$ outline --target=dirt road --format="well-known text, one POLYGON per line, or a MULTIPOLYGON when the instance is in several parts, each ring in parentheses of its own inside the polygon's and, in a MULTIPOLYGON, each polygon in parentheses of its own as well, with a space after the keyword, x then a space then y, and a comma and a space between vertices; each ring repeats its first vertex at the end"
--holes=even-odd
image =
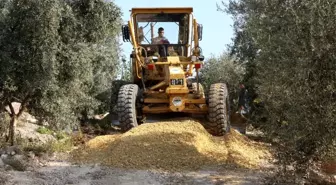
POLYGON ((155 171, 131 170, 127 170, 97 166, 78 166, 72 165, 66 162, 48 162, 47 166, 31 171, 20 172, 18 171, 0 171, 0 184, 9 185, 63 185, 67 184, 82 185, 130 185, 134 184, 153 185, 183 184, 208 185, 230 184, 233 185, 256 185, 261 184, 262 178, 265 174, 264 172, 238 169, 209 169, 202 171, 183 173, 167 173, 155 171))
MULTIPOLYGON (((97 147, 92 149, 93 153, 88 150, 83 150, 83 155, 87 155, 83 162, 87 165, 75 165, 68 160, 70 155, 49 157, 42 159, 37 166, 33 166, 24 171, 5 170, 5 168, 0 168, 0 184, 7 185, 63 185, 67 184, 84 185, 129 185, 136 184, 166 185, 170 184, 215 185, 223 184, 238 185, 257 185, 262 183, 269 170, 267 164, 262 163, 258 170, 241 167, 237 168, 235 164, 220 164, 212 161, 214 156, 222 155, 217 147, 214 148, 210 146, 216 146, 220 147, 219 143, 215 142, 197 122, 196 123, 182 119, 180 123, 158 123, 154 125, 150 124, 141 126, 129 133, 119 137, 115 140, 109 139, 109 136, 96 137, 87 143, 87 147, 97 147), (127 156, 128 162, 137 160, 150 162, 153 166, 161 166, 151 160, 147 159, 147 155, 153 154, 157 154, 156 159, 162 158, 161 162, 169 157, 169 159, 178 159, 182 158, 203 167, 197 170, 186 170, 182 172, 176 172, 160 171, 156 168, 149 167, 144 170, 139 170, 143 168, 122 169, 112 165, 91 165, 87 159, 95 158, 100 160, 101 157, 111 164, 115 161, 123 162, 123 156, 118 154, 130 150, 130 154, 137 153, 137 155, 133 155, 127 156), (202 155, 210 155, 202 161, 195 160, 202 155), (160 133, 157 137, 150 132, 160 133), (180 132, 181 136, 175 137, 180 132), (175 148, 174 152, 169 149, 175 148), (213 164, 204 166, 202 164, 208 164, 213 164), (159 147, 160 144, 165 147, 159 147), (142 146, 145 142, 146 146, 142 146), (187 156, 183 156, 188 152, 187 156)), ((237 135, 228 140, 223 150, 227 147, 228 152, 223 155, 228 155, 228 159, 235 160, 248 158, 257 152, 252 143, 241 136, 237 135)), ((175 167, 183 167, 184 164, 194 166, 181 160, 179 164, 174 164, 175 167)), ((146 165, 141 163, 136 165, 133 163, 129 163, 134 166, 146 165)), ((80 152, 77 157, 83 156, 80 152)), ((250 160, 257 160, 258 158, 252 158, 250 160)))

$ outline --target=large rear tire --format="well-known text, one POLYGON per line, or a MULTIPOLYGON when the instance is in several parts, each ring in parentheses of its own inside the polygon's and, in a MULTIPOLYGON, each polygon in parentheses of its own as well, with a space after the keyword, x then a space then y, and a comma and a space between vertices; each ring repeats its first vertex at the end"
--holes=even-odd
POLYGON ((121 87, 122 86, 128 84, 129 84, 129 82, 121 80, 115 80, 113 82, 112 80, 111 87, 110 104, 110 115, 116 115, 117 113, 117 103, 119 91, 121 87))
POLYGON ((121 87, 118 94, 117 106, 118 118, 120 126, 122 131, 125 132, 139 125, 137 119, 138 114, 137 107, 137 99, 139 92, 139 88, 137 85, 133 84, 126 84, 121 87))
POLYGON ((229 105, 229 94, 227 86, 225 83, 218 83, 210 85, 209 96, 208 120, 206 126, 206 127, 209 131, 209 133, 215 136, 222 136, 226 133, 230 131, 230 126, 229 105))

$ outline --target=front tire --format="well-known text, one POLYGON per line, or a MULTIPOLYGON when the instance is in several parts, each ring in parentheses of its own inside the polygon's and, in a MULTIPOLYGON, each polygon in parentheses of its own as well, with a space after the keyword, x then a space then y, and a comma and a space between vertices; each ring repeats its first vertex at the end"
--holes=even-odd
POLYGON ((215 136, 222 136, 226 133, 230 131, 230 127, 229 106, 229 94, 227 86, 225 83, 215 83, 217 84, 213 84, 210 86, 209 97, 208 120, 207 125, 206 125, 209 131, 209 133, 215 136))
POLYGON ((122 131, 125 132, 139 125, 137 119, 138 113, 136 105, 137 103, 137 99, 139 92, 139 88, 137 85, 133 84, 126 84, 121 87, 118 94, 117 106, 118 118, 120 126, 122 131))

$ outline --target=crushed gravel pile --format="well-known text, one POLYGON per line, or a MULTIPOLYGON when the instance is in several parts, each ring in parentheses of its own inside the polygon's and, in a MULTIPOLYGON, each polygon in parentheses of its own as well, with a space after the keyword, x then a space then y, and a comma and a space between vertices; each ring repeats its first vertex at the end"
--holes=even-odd
POLYGON ((171 171, 190 170, 196 170, 206 166, 231 164, 233 163, 246 168, 257 168, 262 160, 269 155, 268 151, 262 146, 249 140, 238 132, 233 130, 224 137, 214 137, 209 134, 200 123, 192 120, 182 120, 180 121, 150 123, 141 125, 123 134, 99 136, 89 141, 82 147, 72 153, 72 158, 74 162, 83 163, 95 163, 117 167, 139 169, 158 169, 171 171))

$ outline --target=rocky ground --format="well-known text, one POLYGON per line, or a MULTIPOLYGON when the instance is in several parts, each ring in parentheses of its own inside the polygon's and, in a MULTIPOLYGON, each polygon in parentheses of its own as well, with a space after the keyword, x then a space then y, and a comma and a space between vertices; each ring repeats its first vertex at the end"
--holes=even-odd
POLYGON ((170 173, 153 170, 130 170, 94 165, 73 165, 64 161, 48 161, 42 167, 25 170, 27 171, 8 170, 0 169, 0 184, 9 185, 48 185, 62 185, 66 184, 87 185, 99 185, 106 184, 113 185, 148 184, 156 185, 163 184, 189 184, 210 185, 227 184, 252 185, 262 184, 265 172, 259 171, 230 168, 225 169, 218 167, 206 169, 199 171, 180 173, 170 173))
POLYGON ((96 166, 74 166, 64 163, 53 163, 49 165, 51 166, 43 167, 35 171, 27 171, 23 172, 13 171, 5 173, 1 173, 1 183, 5 185, 25 185, 30 184, 38 185, 51 184, 55 185, 74 184, 82 185, 86 184, 90 185, 107 184, 125 185, 130 184, 198 184, 202 185, 207 184, 261 184, 262 179, 260 178, 260 174, 254 172, 250 172, 233 170, 228 170, 224 172, 213 171, 193 172, 184 174, 178 173, 174 174, 170 173, 162 173, 153 171, 133 170, 128 170, 118 169, 96 166))

